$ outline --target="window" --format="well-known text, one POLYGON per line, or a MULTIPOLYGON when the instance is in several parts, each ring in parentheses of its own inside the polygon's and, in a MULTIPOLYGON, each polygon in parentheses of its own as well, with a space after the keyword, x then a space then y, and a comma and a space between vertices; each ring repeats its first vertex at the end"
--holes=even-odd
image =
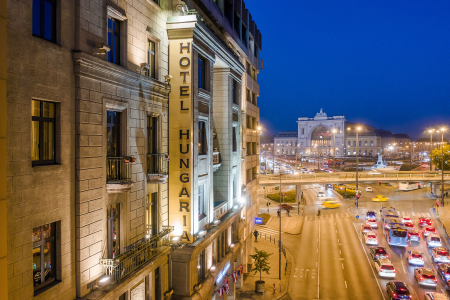
POLYGON ((246 100, 251 103, 252 103, 251 93, 249 89, 247 89, 246 100))
POLYGON ((108 17, 108 37, 107 35, 108 43, 109 48, 110 46, 110 50, 108 53, 108 61, 113 63, 116 64, 120 64, 120 21, 117 20, 109 16, 108 17))
POLYGON ((151 0, 158 5, 160 5, 160 0, 151 0))
POLYGON ((198 282, 199 282, 204 278, 205 274, 205 266, 206 268, 205 259, 205 250, 204 250, 199 254, 198 259, 198 267, 197 265, 198 271, 198 282))
POLYGON ((246 121, 247 125, 247 128, 250 129, 252 128, 252 124, 251 117, 247 115, 246 120, 247 118, 247 123, 246 121))
POLYGON ((247 143, 247 155, 251 155, 252 153, 251 154, 252 149, 252 145, 251 142, 247 142, 246 145, 247 143))
POLYGON ((154 236, 159 232, 158 227, 158 193, 156 192, 148 195, 147 194, 146 203, 146 212, 145 216, 146 220, 146 233, 148 237, 153 236, 154 236))
POLYGON ((149 66, 149 69, 145 72, 147 72, 147 76, 152 78, 156 78, 156 67, 155 52, 156 52, 155 48, 155 44, 153 41, 149 40, 147 40, 147 62, 149 66))
POLYGON ((235 172, 232 176, 232 193, 233 199, 236 199, 237 197, 237 193, 236 195, 237 191, 236 184, 237 184, 236 179, 236 174, 235 172))
POLYGON ((257 178, 257 171, 256 167, 253 167, 252 170, 252 180, 257 178))
POLYGON ((252 69, 250 64, 248 61, 246 64, 247 74, 251 76, 251 69, 252 69))
POLYGON ((232 151, 235 152, 237 151, 237 142, 236 127, 233 127, 232 130, 232 151))
POLYGON ((199 122, 198 123, 198 154, 201 155, 207 154, 207 148, 206 129, 206 122, 201 121, 199 122))
POLYGON ((198 216, 199 214, 199 219, 201 219, 206 216, 205 193, 205 184, 201 184, 203 185, 199 185, 198 190, 198 198, 199 204, 198 202, 199 211, 198 216))
POLYGON ((257 154, 257 143, 256 142, 252 142, 252 154, 257 154))
POLYGON ((113 111, 107 111, 107 157, 120 157, 120 125, 121 113, 113 111))
POLYGON ((253 80, 257 81, 255 80, 257 80, 256 75, 256 69, 254 68, 252 68, 252 76, 253 80))
POLYGON ((257 97, 255 93, 252 93, 252 103, 255 105, 257 105, 257 97))
POLYGON ((57 223, 53 223, 33 228, 32 238, 33 246, 32 254, 33 256, 33 282, 35 294, 37 292, 56 280, 56 270, 58 262, 56 257, 57 249, 57 231, 56 229, 57 223))
POLYGON ((44 165, 56 163, 55 156, 55 144, 56 108, 56 104, 51 102, 32 100, 32 130, 31 134, 32 142, 31 157, 32 155, 32 165, 44 165))
POLYGON ((56 42, 56 0, 33 0, 32 14, 32 31, 33 35, 43 38, 52 42, 56 42))
POLYGON ((205 59, 204 59, 200 57, 198 59, 198 87, 202 89, 206 90, 206 86, 205 85, 206 81, 205 79, 206 75, 205 70, 206 65, 205 64, 205 59))
POLYGON ((239 104, 238 87, 237 83, 234 79, 232 82, 232 100, 233 104, 239 104))
POLYGON ((107 234, 108 232, 107 241, 107 252, 108 258, 114 258, 120 254, 120 217, 119 204, 116 204, 108 206, 107 211, 107 234))

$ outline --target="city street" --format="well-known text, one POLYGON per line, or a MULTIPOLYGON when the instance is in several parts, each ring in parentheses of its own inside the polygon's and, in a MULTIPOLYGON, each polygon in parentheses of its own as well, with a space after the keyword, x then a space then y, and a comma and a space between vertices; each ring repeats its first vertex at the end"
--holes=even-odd
MULTIPOLYGON (((363 195, 359 202, 359 209, 356 209, 354 200, 343 200, 330 189, 324 190, 322 185, 313 185, 301 187, 306 199, 306 205, 300 207, 305 209, 305 215, 302 224, 301 234, 297 235, 282 233, 282 242, 294 257, 294 265, 291 271, 291 280, 288 294, 282 299, 387 299, 386 284, 389 280, 379 278, 374 268, 374 262, 369 253, 369 247, 365 245, 361 232, 361 227, 364 222, 364 215, 367 210, 373 210, 377 213, 378 223, 378 229, 374 229, 378 236, 379 246, 385 247, 396 270, 395 280, 404 281, 409 285, 413 299, 423 299, 425 291, 436 291, 443 292, 445 284, 439 275, 437 288, 424 288, 419 286, 414 278, 414 267, 408 265, 405 254, 407 250, 417 250, 423 252, 425 257, 425 267, 431 267, 436 274, 436 264, 432 262, 431 253, 422 237, 420 243, 415 242, 407 248, 389 247, 383 234, 384 229, 380 225, 380 217, 379 213, 381 206, 391 206, 395 207, 400 216, 409 215, 417 226, 419 216, 431 217, 435 226, 436 220, 430 208, 434 202, 426 197, 426 189, 407 192, 396 192, 396 187, 371 185, 373 192, 365 192, 366 184, 360 184, 359 188, 363 195), (320 203, 316 200, 318 191, 326 191, 327 200, 334 200, 341 203, 341 207, 334 209, 321 209, 321 217, 316 216, 320 203), (371 198, 380 193, 390 198, 387 202, 372 202, 371 198)), ((275 216, 271 223, 275 226, 268 226, 275 235, 279 219, 275 216)), ((266 202, 261 196, 260 201, 260 212, 267 212, 266 202)), ((295 207, 291 218, 300 218, 295 207)), ((273 204, 270 210, 271 215, 276 215, 276 210, 273 204)), ((440 236, 446 237, 442 230, 438 227, 440 236)), ((282 214, 282 219, 289 219, 286 214, 282 214)), ((445 239, 444 247, 448 247, 448 243, 445 239)), ((289 186, 282 190, 287 191, 289 186)))

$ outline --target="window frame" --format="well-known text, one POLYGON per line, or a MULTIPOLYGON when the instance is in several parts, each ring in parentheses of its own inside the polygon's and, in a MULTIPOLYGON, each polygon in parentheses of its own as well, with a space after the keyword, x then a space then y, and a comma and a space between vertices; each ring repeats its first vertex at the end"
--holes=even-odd
POLYGON ((198 54, 197 65, 198 63, 197 70, 198 83, 197 85, 199 89, 207 90, 206 82, 207 74, 207 61, 203 56, 199 55, 198 54))
POLYGON ((117 65, 121 65, 121 58, 120 60, 121 52, 120 48, 121 46, 121 26, 122 21, 114 16, 108 14, 107 18, 107 22, 106 26, 107 30, 107 44, 110 48, 110 50, 107 55, 107 61, 113 63, 117 65), (116 49, 113 50, 112 41, 112 36, 115 35, 118 40, 117 44, 116 49), (113 21, 117 23, 116 24, 117 30, 113 30, 113 21), (113 55, 115 54, 117 60, 115 63, 113 60, 113 55), (109 20, 111 20, 111 29, 109 25, 109 24, 109 20), (109 36, 111 33, 111 42, 109 36))
POLYGON ((40 34, 37 34, 33 32, 34 19, 33 17, 34 15, 32 10, 32 35, 54 43, 58 42, 57 41, 57 28, 58 18, 57 14, 58 10, 58 0, 33 0, 32 7, 33 7, 35 2, 39 1, 40 7, 40 34), (45 12, 44 5, 45 7, 45 2, 47 2, 51 4, 53 9, 51 13, 51 23, 50 27, 52 32, 51 34, 51 38, 47 39, 45 36, 45 12))
POLYGON ((232 79, 232 85, 231 89, 232 97, 232 103, 238 105, 239 105, 239 96, 238 89, 239 91, 238 82, 236 80, 232 79))
POLYGON ((60 238, 59 231, 60 221, 58 221, 35 227, 40 229, 40 235, 41 239, 37 242, 32 241, 32 249, 40 246, 40 261, 41 269, 42 271, 42 266, 45 266, 45 251, 43 246, 48 242, 52 243, 52 252, 51 257, 55 272, 54 277, 46 281, 45 278, 45 271, 44 274, 41 272, 41 283, 37 285, 34 285, 34 273, 33 276, 33 280, 34 296, 38 295, 48 289, 61 282, 60 277, 59 279, 60 273, 59 269, 60 259, 60 251, 59 246, 60 238), (46 238, 44 238, 44 226, 49 225, 50 227, 54 226, 54 235, 46 238))
POLYGON ((198 123, 198 155, 206 155, 208 154, 207 135, 207 121, 203 120, 199 120, 198 123), (200 128, 200 124, 204 124, 204 126, 200 128))
POLYGON ((150 78, 157 79, 158 76, 157 71, 157 42, 148 37, 147 38, 147 65, 148 63, 150 69, 146 70, 146 76, 150 78), (150 50, 150 46, 151 42, 153 45, 153 50, 154 51, 150 50), (151 74, 152 68, 153 66, 153 75, 151 74), (153 58, 153 62, 150 61, 152 56, 153 58))
POLYGON ((236 126, 233 126, 232 129, 232 152, 237 152, 237 131, 236 126))
MULTIPOLYGON (((39 122, 39 141, 38 145, 39 153, 39 160, 32 160, 32 166, 54 165, 57 164, 57 146, 56 148, 57 142, 56 138, 57 126, 57 119, 58 114, 57 113, 58 107, 57 102, 48 101, 35 99, 32 99, 32 101, 39 101, 40 115, 39 117, 31 115, 32 121, 39 122), (44 123, 48 122, 53 123, 53 160, 43 160, 44 154, 44 123), (43 117, 43 103, 50 103, 54 105, 54 117, 43 117)), ((33 148, 33 142, 31 146, 33 148)))
POLYGON ((116 203, 117 204, 113 204, 108 205, 107 210, 107 257, 111 259, 112 259, 120 255, 120 237, 121 239, 120 232, 120 213, 121 211, 120 204, 116 203), (118 244, 117 251, 119 253, 112 254, 112 240, 110 237, 110 235, 112 228, 115 219, 117 219, 118 228, 117 229, 116 240, 118 244), (110 209, 110 216, 108 216, 108 207, 112 208, 115 205, 117 209, 119 214, 115 215, 112 213, 112 209, 110 209))

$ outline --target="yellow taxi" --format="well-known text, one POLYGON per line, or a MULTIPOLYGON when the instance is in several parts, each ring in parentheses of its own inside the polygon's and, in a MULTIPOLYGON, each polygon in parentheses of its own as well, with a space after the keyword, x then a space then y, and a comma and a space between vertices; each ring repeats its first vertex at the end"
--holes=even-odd
MULTIPOLYGON (((347 186, 346 188, 345 186, 345 190, 351 192, 355 192, 356 194, 356 187, 347 186)), ((361 191, 359 190, 358 189, 358 194, 361 195, 361 191)))
POLYGON ((337 208, 341 206, 341 204, 339 202, 335 201, 324 201, 323 206, 323 208, 337 208))
POLYGON ((373 200, 371 201, 378 202, 384 202, 388 200, 388 197, 386 197, 382 195, 377 195, 371 199, 373 200))

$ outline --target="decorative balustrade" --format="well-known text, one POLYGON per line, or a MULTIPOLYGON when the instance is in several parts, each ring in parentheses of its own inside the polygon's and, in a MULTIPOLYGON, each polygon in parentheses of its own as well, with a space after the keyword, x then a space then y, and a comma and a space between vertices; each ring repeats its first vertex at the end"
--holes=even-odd
POLYGON ((133 158, 129 157, 107 157, 107 183, 118 184, 128 184, 132 182, 131 177, 132 172, 131 167, 133 158))
POLYGON ((110 276, 110 284, 118 283, 128 275, 138 269, 145 264, 150 261, 159 254, 170 248, 170 233, 174 230, 173 226, 163 226, 162 230, 158 234, 148 238, 144 238, 132 244, 125 248, 125 252, 112 259, 100 259, 100 264, 103 269, 103 274, 110 276))
POLYGON ((149 183, 165 183, 168 176, 168 167, 169 155, 162 153, 158 154, 147 154, 147 179, 149 183))

